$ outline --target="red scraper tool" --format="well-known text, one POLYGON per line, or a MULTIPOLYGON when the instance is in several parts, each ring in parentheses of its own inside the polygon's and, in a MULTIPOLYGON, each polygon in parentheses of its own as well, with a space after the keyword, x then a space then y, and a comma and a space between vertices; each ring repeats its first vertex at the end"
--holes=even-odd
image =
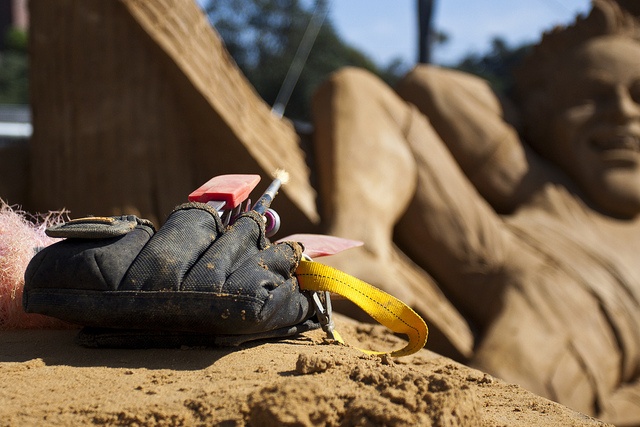
POLYGON ((188 200, 196 202, 206 203, 216 209, 225 223, 228 224, 230 219, 241 212, 241 205, 248 197, 251 192, 261 180, 261 176, 254 174, 228 174, 214 177, 194 191, 188 196, 188 200))

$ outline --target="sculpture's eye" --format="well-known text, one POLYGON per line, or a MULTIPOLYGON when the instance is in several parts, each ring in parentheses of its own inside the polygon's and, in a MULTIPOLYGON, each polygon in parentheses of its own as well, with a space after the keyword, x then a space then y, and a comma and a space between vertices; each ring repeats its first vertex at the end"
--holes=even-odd
POLYGON ((585 91, 584 96, 585 98, 598 104, 602 104, 609 101, 615 97, 615 85, 609 81, 602 79, 594 79, 588 81, 585 85, 585 91))
POLYGON ((632 83, 629 87, 629 94, 631 98, 635 103, 640 104, 640 79, 632 82, 632 83))

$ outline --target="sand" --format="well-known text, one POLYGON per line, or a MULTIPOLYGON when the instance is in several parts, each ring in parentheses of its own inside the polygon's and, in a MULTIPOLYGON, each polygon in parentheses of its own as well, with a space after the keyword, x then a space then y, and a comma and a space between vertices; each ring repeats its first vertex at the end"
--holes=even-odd
POLYGON ((354 347, 389 349, 401 347, 401 341, 382 327, 361 323, 339 316, 336 323, 348 346, 326 341, 323 331, 312 331, 294 339, 256 343, 235 348, 198 348, 135 350, 83 348, 73 343, 77 330, 29 330, 0 332, 0 426, 67 425, 196 426, 201 425, 242 426, 431 426, 598 426, 604 423, 537 396, 515 385, 509 384, 426 350, 398 359, 364 354, 354 347))

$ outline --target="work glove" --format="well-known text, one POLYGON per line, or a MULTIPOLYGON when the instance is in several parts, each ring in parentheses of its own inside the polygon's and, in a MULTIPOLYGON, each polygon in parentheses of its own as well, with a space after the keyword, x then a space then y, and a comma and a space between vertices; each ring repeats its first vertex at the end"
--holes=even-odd
POLYGON ((78 337, 82 344, 91 346, 168 347, 179 345, 233 345, 256 339, 287 336, 319 327, 310 295, 300 290, 294 273, 302 255, 303 247, 295 242, 271 244, 266 237, 263 216, 253 211, 242 214, 233 225, 225 229, 216 210, 203 203, 187 203, 176 208, 157 232, 149 221, 132 216, 93 217, 74 220, 48 229, 47 235, 66 239, 40 250, 33 258, 26 269, 23 305, 26 311, 52 316, 87 327, 78 337))

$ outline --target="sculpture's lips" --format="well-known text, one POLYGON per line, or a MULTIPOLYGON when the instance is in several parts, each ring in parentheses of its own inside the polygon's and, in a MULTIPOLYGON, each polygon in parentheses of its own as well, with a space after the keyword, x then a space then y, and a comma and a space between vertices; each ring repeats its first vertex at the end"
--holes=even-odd
POLYGON ((609 162, 614 162, 618 165, 636 165, 640 163, 640 134, 633 132, 608 132, 594 135, 590 140, 590 146, 598 153, 602 160, 609 162))
POLYGON ((599 151, 616 150, 631 150, 636 152, 640 152, 640 136, 631 134, 620 134, 618 135, 597 136, 591 140, 593 147, 599 151))

